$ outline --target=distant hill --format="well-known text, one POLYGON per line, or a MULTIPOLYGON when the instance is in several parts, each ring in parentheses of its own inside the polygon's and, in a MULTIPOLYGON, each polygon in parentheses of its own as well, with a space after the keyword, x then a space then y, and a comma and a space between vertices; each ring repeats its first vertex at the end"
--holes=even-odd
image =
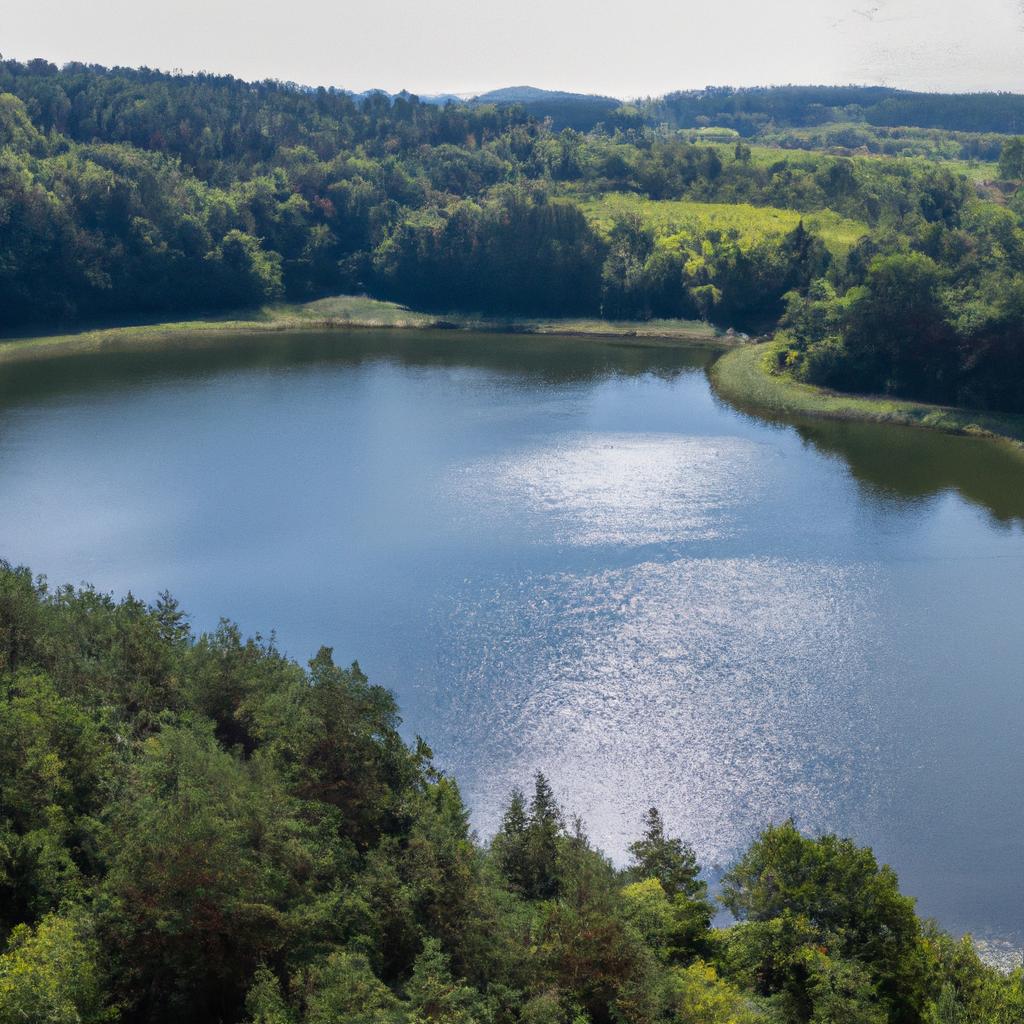
POLYGON ((550 117, 555 129, 572 128, 583 131, 589 130, 602 121, 621 106, 621 101, 615 98, 597 95, 550 90, 527 86, 514 86, 489 91, 474 98, 471 102, 477 104, 522 105, 530 115, 541 119, 550 117))
POLYGON ((523 103, 562 101, 585 102, 599 101, 618 106, 622 102, 612 97, 565 91, 550 90, 529 86, 514 86, 491 90, 474 98, 478 102, 523 103))
POLYGON ((453 93, 443 93, 439 94, 418 94, 418 99, 423 103, 440 106, 450 103, 458 105, 466 102, 466 98, 453 93))

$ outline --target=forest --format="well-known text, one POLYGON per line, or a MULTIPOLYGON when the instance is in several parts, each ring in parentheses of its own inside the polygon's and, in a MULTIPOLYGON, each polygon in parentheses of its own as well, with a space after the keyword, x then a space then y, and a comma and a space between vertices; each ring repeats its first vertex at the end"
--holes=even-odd
POLYGON ((266 1024, 658 1024, 1015 1024, 1024 1018, 1024 974, 985 966, 968 937, 958 941, 918 916, 891 869, 845 837, 804 835, 791 821, 770 826, 733 862, 712 892, 692 850, 652 808, 634 807, 637 830, 628 865, 616 866, 591 844, 582 821, 565 813, 543 773, 509 794, 500 830, 484 842, 471 831, 456 780, 437 768, 424 740, 405 741, 394 697, 323 647, 305 667, 224 620, 213 633, 194 636, 183 609, 166 593, 150 605, 130 595, 119 601, 88 587, 50 586, 27 569, 0 562, 0 1021, 69 1024, 191 1022, 266 1024), (730 911, 735 923, 715 928, 716 905, 730 911))
POLYGON ((1024 139, 1000 132, 1016 131, 1021 96, 947 97, 867 89, 704 90, 610 109, 588 130, 559 126, 538 102, 426 103, 409 94, 353 96, 343 91, 218 76, 0 60, 0 333, 228 310, 343 293, 366 294, 437 313, 461 311, 503 317, 691 318, 761 334, 782 330, 789 343, 780 366, 813 383, 997 410, 1024 412, 1024 191, 1024 139), (672 226, 650 212, 665 202, 729 205, 800 216, 787 230, 744 230, 693 217, 672 226), (827 215, 859 226, 857 237, 838 247, 812 226, 827 215), (603 197, 630 198, 610 224, 599 216, 603 197), (964 173, 965 160, 988 160, 981 178, 964 173))

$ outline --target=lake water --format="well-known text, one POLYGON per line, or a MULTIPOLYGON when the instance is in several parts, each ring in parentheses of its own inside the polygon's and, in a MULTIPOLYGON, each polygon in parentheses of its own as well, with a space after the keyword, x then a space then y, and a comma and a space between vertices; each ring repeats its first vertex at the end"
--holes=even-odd
POLYGON ((6 367, 0 373, 0 555, 50 576, 150 598, 169 587, 203 630, 228 615, 250 632, 274 630, 284 651, 304 661, 323 643, 397 693, 408 733, 425 735, 443 766, 457 774, 481 835, 492 832, 509 789, 542 768, 600 845, 620 860, 645 808, 655 803, 709 866, 726 863, 760 825, 792 815, 803 828, 851 834, 897 868, 904 889, 948 928, 1018 945, 1024 943, 1024 466, 992 443, 898 428, 851 424, 777 425, 739 413, 713 397, 704 371, 714 353, 564 339, 365 331, 192 341, 188 350, 101 354, 6 367))

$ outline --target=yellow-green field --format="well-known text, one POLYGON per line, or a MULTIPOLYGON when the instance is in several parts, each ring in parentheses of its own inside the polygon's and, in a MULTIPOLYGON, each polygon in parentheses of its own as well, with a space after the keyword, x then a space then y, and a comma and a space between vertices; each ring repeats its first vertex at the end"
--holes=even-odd
POLYGON ((846 218, 830 211, 807 213, 771 207, 757 207, 747 204, 728 204, 704 203, 680 200, 653 200, 631 193, 607 193, 600 196, 579 200, 583 211, 595 226, 606 232, 611 228, 616 217, 630 213, 638 214, 660 236, 682 233, 697 234, 712 230, 732 232, 741 244, 751 244, 771 235, 780 235, 792 230, 802 220, 807 228, 820 236, 834 254, 846 253, 868 230, 867 224, 846 218))

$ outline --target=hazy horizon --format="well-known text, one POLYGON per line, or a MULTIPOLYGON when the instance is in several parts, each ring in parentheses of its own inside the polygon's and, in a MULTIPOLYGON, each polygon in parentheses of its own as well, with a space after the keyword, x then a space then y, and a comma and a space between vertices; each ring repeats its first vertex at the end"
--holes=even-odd
POLYGON ((845 0, 780 0, 769 6, 749 0, 728 0, 709 9, 688 1, 636 0, 626 18, 606 0, 523 1, 514 7, 491 0, 440 0, 413 6, 402 0, 380 0, 372 8, 323 0, 294 0, 285 14, 269 0, 181 0, 172 7, 149 0, 40 0, 12 4, 6 13, 0 53, 23 60, 40 57, 61 65, 69 61, 228 74, 253 81, 269 78, 362 91, 373 88, 417 93, 470 95, 516 85, 602 94, 625 99, 711 85, 863 84, 942 92, 1024 91, 1024 1, 981 0, 970 6, 951 0, 845 0))

